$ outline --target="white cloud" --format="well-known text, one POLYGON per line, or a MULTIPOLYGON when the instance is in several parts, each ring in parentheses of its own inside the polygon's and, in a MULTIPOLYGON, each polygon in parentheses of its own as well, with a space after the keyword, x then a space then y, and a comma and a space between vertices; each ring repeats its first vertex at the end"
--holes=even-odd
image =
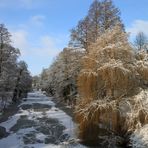
POLYGON ((39 56, 44 56, 42 57, 47 56, 51 56, 53 57, 57 55, 60 51, 60 48, 59 50, 57 39, 54 38, 47 35, 48 36, 44 36, 40 37, 39 43, 39 47, 36 47, 32 49, 33 53, 37 54, 39 56))
POLYGON ((15 47, 20 49, 22 55, 26 54, 26 49, 28 48, 29 44, 27 40, 28 32, 27 32, 24 30, 16 30, 18 31, 13 31, 11 32, 12 36, 12 43, 14 46, 15 47))
POLYGON ((148 36, 148 20, 135 20, 131 25, 131 26, 126 29, 128 33, 129 31, 131 35, 131 38, 135 37, 138 32, 142 31, 143 32, 148 36))
MULTIPOLYGON (((55 35, 57 36, 45 35, 40 34, 37 36, 35 36, 29 32, 30 28, 33 27, 36 29, 44 24, 45 16, 43 15, 35 15, 31 17, 30 18, 26 23, 19 25, 18 30, 16 27, 11 31, 10 31, 12 35, 12 42, 14 47, 19 48, 23 57, 28 55, 33 56, 33 55, 41 57, 46 56, 54 57, 55 56, 58 54, 65 43, 65 39, 67 39, 67 35, 55 35), (35 28, 36 26, 37 28, 35 28)), ((11 26, 10 28, 12 28, 11 26)))
POLYGON ((30 42, 32 41, 28 39, 29 37, 29 33, 27 31, 23 30, 14 30, 16 31, 11 31, 12 37, 12 43, 15 48, 19 48, 21 52, 22 57, 27 56, 32 56, 46 57, 48 56, 53 57, 57 55, 60 51, 61 49, 59 47, 60 45, 59 41, 60 39, 52 37, 48 35, 42 36, 34 41, 36 42, 30 42))
POLYGON ((34 15, 36 16, 32 16, 30 20, 31 24, 39 26, 43 25, 44 19, 45 21, 45 16, 41 15, 34 15))

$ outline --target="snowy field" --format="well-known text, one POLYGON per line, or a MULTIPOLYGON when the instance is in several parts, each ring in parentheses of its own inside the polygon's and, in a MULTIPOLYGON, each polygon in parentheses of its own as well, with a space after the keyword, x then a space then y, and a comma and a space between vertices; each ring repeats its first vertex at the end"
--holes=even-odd
POLYGON ((35 92, 33 93, 29 93, 28 96, 27 100, 25 100, 21 103, 19 107, 19 111, 5 122, 1 123, 0 126, 5 127, 7 132, 10 134, 7 137, 0 140, 0 148, 74 148, 72 147, 80 148, 84 148, 85 146, 79 144, 77 139, 76 136, 76 126, 72 120, 71 117, 61 110, 55 107, 55 105, 53 101, 52 103, 52 98, 50 98, 46 96, 40 92, 35 92))

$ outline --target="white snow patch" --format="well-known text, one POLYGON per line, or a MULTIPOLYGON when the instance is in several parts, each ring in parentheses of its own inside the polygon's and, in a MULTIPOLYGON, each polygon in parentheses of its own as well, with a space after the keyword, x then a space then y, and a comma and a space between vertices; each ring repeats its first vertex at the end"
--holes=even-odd
POLYGON ((39 134, 36 134, 36 138, 42 141, 44 141, 44 140, 47 136, 41 133, 37 133, 39 134))
POLYGON ((132 147, 135 148, 148 148, 148 124, 146 124, 146 125, 139 129, 135 130, 135 131, 131 136, 130 138, 132 147))
POLYGON ((1 139, 0 142, 0 146, 3 148, 20 148, 21 146, 21 142, 20 144, 21 140, 20 142, 19 138, 16 133, 15 133, 11 135, 6 138, 1 139))
POLYGON ((32 101, 29 100, 27 101, 22 103, 20 106, 23 105, 27 105, 25 104, 31 105, 35 103, 43 104, 50 105, 55 105, 55 103, 49 100, 50 101, 38 100, 33 101, 31 100, 32 101))
POLYGON ((55 118, 56 117, 66 128, 64 131, 64 133, 66 133, 70 135, 71 137, 76 138, 76 133, 74 132, 76 128, 76 124, 73 122, 71 117, 66 114, 66 113, 61 110, 59 110, 55 107, 52 107, 51 110, 47 111, 46 113, 49 118, 55 118))
POLYGON ((17 122, 17 120, 21 117, 17 115, 17 114, 9 118, 6 122, 2 122, 0 125, 0 126, 5 127, 7 132, 9 132, 11 127, 15 125, 17 122))

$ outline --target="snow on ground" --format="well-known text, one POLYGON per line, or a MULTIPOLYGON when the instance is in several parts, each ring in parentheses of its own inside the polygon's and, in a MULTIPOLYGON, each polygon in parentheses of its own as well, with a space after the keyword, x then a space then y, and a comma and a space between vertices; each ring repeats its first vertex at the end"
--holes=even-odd
POLYGON ((15 116, 9 118, 6 122, 1 123, 0 126, 5 127, 6 131, 9 132, 11 127, 15 125, 17 122, 17 120, 21 117, 17 115, 13 115, 15 116))
MULTIPOLYGON (((134 131, 130 137, 130 142, 132 147, 135 148, 148 148, 148 124, 143 125, 141 124, 142 127, 138 128, 134 131)), ((134 97, 135 101, 137 101, 139 104, 139 108, 137 108, 137 114, 139 114, 138 112, 142 110, 143 108, 146 112, 148 108, 148 89, 144 90, 143 90, 138 94, 134 97)), ((144 118, 147 119, 147 116, 144 118)))
POLYGON ((25 101, 19 106, 26 104, 31 104, 35 103, 46 104, 54 106, 55 104, 52 100, 51 102, 52 97, 48 97, 40 92, 36 92, 34 93, 29 93, 28 96, 27 101, 25 101))
POLYGON ((6 131, 10 133, 7 138, 0 139, 0 147, 5 148, 68 148, 70 147, 83 148, 86 146, 81 145, 77 142, 75 130, 77 125, 73 122, 71 117, 61 110, 55 107, 55 103, 51 101, 53 99, 46 96, 40 92, 35 92, 33 93, 29 93, 28 96, 27 100, 25 100, 20 104, 18 113, 8 119, 6 122, 0 123, 0 126, 5 127, 6 131))
POLYGON ((146 126, 141 127, 141 128, 136 130, 131 136, 130 138, 132 147, 135 148, 148 148, 148 124, 144 125, 146 126))

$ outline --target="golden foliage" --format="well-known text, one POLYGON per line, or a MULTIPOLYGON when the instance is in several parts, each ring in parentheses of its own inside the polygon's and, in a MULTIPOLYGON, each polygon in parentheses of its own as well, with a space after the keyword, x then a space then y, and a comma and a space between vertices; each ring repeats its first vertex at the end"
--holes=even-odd
MULTIPOLYGON (((111 125, 108 123, 111 123, 111 119, 114 123, 116 122, 117 124, 117 119, 115 115, 114 117, 116 118, 111 118, 112 116, 112 114, 116 114, 117 112, 117 110, 115 110, 116 102, 114 101, 109 102, 98 100, 94 100, 96 101, 93 101, 89 104, 82 104, 82 103, 77 106, 76 111, 76 119, 80 124, 79 123, 80 135, 79 133, 80 138, 90 140, 98 139, 98 133, 100 132, 100 128, 99 126, 103 127, 105 133, 106 130, 105 129, 111 130, 111 125), (89 137, 88 133, 92 133, 89 137)), ((114 131, 115 129, 118 126, 114 126, 114 131)))
POLYGON ((148 82, 148 61, 147 63, 145 62, 140 61, 142 62, 138 62, 137 66, 137 70, 140 75, 142 80, 144 80, 148 82))
POLYGON ((127 34, 121 30, 119 26, 117 26, 111 30, 107 30, 103 35, 98 38, 97 42, 90 46, 89 53, 83 58, 82 62, 83 68, 79 75, 78 80, 78 88, 80 97, 75 111, 76 119, 79 124, 80 134, 80 138, 90 140, 97 139, 100 134, 103 133, 99 130, 105 129, 104 135, 111 131, 120 135, 133 130, 138 127, 139 124, 146 124, 148 121, 148 112, 144 106, 139 107, 137 106, 142 104, 144 100, 144 96, 141 100, 136 99, 138 93, 140 88, 140 81, 143 80, 148 81, 148 67, 147 62, 143 61, 137 61, 136 56, 129 44, 127 40, 127 34), (91 136, 88 135, 92 132, 91 136))

